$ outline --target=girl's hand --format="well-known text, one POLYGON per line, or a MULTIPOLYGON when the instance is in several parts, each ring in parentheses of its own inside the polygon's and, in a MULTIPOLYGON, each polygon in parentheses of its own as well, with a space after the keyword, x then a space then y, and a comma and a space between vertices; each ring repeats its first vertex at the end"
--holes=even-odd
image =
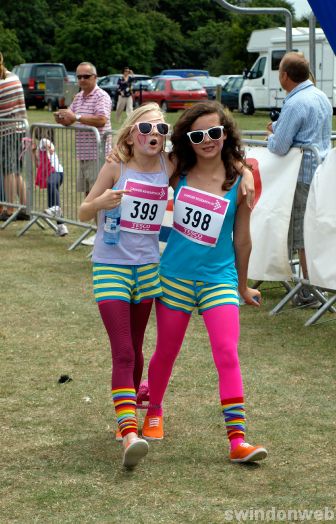
POLYGON ((253 209, 254 202, 255 196, 255 191, 254 180, 252 172, 248 168, 244 167, 241 172, 242 178, 241 182, 241 186, 242 196, 246 196, 246 200, 247 204, 250 209, 253 209))
POLYGON ((97 209, 112 209, 119 206, 121 204, 122 198, 124 194, 130 192, 127 190, 118 190, 106 189, 100 196, 96 198, 97 209))
POLYGON ((120 163, 121 160, 118 153, 118 150, 115 146, 108 155, 107 157, 106 155, 106 161, 109 163, 113 162, 120 163))
POLYGON ((256 289, 255 289, 247 287, 243 290, 239 290, 240 295, 246 304, 251 305, 256 307, 260 307, 261 303, 261 292, 256 289))

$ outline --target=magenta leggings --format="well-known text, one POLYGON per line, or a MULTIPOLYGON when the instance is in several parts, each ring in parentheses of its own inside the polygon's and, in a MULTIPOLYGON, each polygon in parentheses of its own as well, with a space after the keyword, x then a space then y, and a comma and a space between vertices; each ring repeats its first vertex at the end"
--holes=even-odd
MULTIPOLYGON (((219 395, 221 400, 243 397, 243 386, 238 355, 239 325, 239 307, 232 305, 223 305, 205 311, 202 316, 209 336, 214 362, 218 372, 219 388, 219 395)), ((150 404, 154 406, 161 405, 170 378, 174 363, 179 353, 190 318, 189 314, 184 312, 170 309, 157 300, 156 302, 157 328, 158 332, 156 349, 150 361, 148 375, 150 398, 150 404)), ((148 415, 157 416, 162 415, 162 408, 149 408, 148 415)))
POLYGON ((98 303, 100 313, 110 340, 112 359, 112 389, 129 388, 134 387, 137 393, 139 387, 142 375, 144 361, 142 348, 145 331, 151 310, 153 300, 149 299, 138 304, 131 304, 127 302, 118 300, 111 300, 98 303))

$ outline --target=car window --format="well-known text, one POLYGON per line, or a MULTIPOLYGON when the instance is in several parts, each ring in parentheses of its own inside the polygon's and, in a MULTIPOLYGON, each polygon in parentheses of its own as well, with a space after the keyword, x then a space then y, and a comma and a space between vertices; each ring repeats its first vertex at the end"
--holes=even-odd
POLYGON ((233 85, 233 89, 235 90, 239 90, 243 82, 243 78, 238 77, 234 79, 233 85))
POLYGON ((30 66, 19 66, 18 74, 21 81, 27 81, 29 77, 29 73, 31 68, 30 66))
POLYGON ((235 80, 235 78, 230 78, 225 85, 224 90, 228 92, 231 92, 233 89, 234 84, 235 80))
POLYGON ((64 71, 62 67, 60 66, 55 66, 51 67, 47 65, 45 66, 36 66, 36 77, 37 81, 44 81, 46 77, 59 77, 63 78, 64 76, 64 71))
POLYGON ((99 86, 104 86, 110 83, 110 79, 108 77, 104 77, 106 78, 101 78, 103 79, 99 80, 99 86))
POLYGON ((165 80, 158 80, 156 84, 155 85, 153 90, 156 91, 163 91, 165 87, 165 80))
POLYGON ((198 90, 202 88, 202 87, 198 81, 194 80, 186 80, 180 79, 182 80, 172 80, 171 84, 173 90, 184 91, 194 90, 198 90))

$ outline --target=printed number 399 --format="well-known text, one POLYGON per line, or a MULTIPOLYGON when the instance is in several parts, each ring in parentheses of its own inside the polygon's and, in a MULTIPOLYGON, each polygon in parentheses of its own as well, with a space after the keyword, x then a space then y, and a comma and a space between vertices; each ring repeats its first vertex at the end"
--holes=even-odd
POLYGON ((142 220, 146 220, 148 218, 151 222, 155 219, 158 209, 158 205, 156 204, 150 205, 148 202, 142 203, 139 201, 133 201, 134 206, 134 210, 130 213, 130 216, 134 219, 138 217, 142 220))

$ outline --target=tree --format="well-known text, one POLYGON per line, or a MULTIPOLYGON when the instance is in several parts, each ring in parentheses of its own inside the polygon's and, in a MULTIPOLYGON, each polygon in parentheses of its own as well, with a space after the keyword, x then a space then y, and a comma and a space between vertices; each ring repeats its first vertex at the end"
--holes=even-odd
POLYGON ((185 40, 181 32, 179 24, 166 17, 163 13, 153 12, 148 13, 148 18, 151 28, 151 33, 154 43, 154 48, 150 60, 151 69, 152 73, 157 73, 166 68, 171 68, 184 67, 186 63, 185 40))
POLYGON ((151 28, 146 15, 128 7, 124 0, 85 0, 82 6, 72 12, 72 16, 68 18, 65 26, 56 30, 56 43, 53 55, 54 59, 62 61, 72 70, 80 61, 91 61, 97 65, 100 75, 121 70, 124 65, 129 65, 134 70, 139 70, 144 73, 150 73, 152 64, 150 58, 154 48, 154 42, 151 35, 151 28))
POLYGON ((0 17, 6 29, 10 29, 16 33, 17 39, 25 62, 39 62, 50 59, 51 52, 52 48, 55 25, 51 17, 46 0, 35 0, 29 3, 25 0, 15 0, 15 2, 9 0, 1 1, 0 10, 0 17))
POLYGON ((18 40, 14 30, 9 29, 5 29, 3 24, 0 20, 0 50, 3 54, 4 60, 5 65, 8 70, 11 70, 13 66, 20 63, 24 61, 18 40))

